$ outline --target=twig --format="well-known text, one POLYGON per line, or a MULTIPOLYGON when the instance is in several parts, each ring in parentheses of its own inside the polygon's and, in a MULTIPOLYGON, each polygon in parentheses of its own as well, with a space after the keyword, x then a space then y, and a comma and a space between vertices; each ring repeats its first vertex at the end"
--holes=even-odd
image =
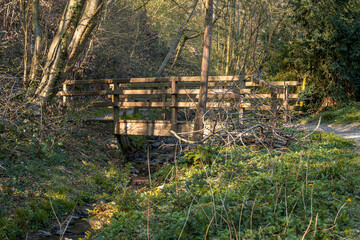
POLYGON ((314 236, 315 238, 316 236, 317 228, 318 216, 318 212, 316 215, 315 225, 314 236))
POLYGON ((345 202, 340 208, 334 220, 334 226, 336 223, 336 221, 341 210, 346 204, 348 202, 345 202))
POLYGON ((213 221, 216 213, 214 213, 212 218, 209 224, 208 225, 207 229, 206 230, 205 237, 204 235, 204 240, 208 239, 207 238, 208 232, 213 221))
POLYGON ((302 138, 304 140, 315 132, 316 132, 320 125, 321 121, 321 117, 320 115, 317 127, 312 131, 314 132, 309 133, 309 134, 302 138))
POLYGON ((187 216, 184 223, 183 227, 178 238, 178 240, 180 240, 183 232, 184 230, 189 217, 191 209, 194 199, 193 199, 191 203, 188 211, 187 216))

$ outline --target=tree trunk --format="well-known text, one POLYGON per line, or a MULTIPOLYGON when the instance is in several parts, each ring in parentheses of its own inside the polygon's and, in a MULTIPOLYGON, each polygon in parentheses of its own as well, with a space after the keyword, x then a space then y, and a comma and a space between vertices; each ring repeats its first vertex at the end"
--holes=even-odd
POLYGON ((27 1, 20 0, 20 19, 21 17, 20 23, 22 27, 24 34, 24 46, 23 63, 24 67, 23 74, 23 84, 24 88, 26 88, 28 84, 27 85, 28 81, 28 26, 27 22, 29 14, 28 6, 26 2, 27 1))
POLYGON ((39 62, 39 60, 41 53, 41 36, 40 17, 40 13, 39 0, 33 0, 32 5, 32 18, 33 30, 35 39, 34 46, 32 54, 32 59, 30 72, 29 77, 29 85, 33 85, 32 84, 35 80, 37 74, 39 62))
POLYGON ((78 57, 84 48, 91 33, 97 23, 103 0, 69 0, 66 6, 61 20, 59 25, 57 34, 54 37, 48 52, 46 63, 43 72, 42 79, 35 93, 36 94, 32 102, 43 107, 58 87, 60 87, 66 76, 70 73, 74 66, 78 57))
POLYGON ((185 45, 187 40, 193 39, 201 35, 203 33, 197 33, 191 36, 184 36, 183 40, 179 47, 174 60, 172 65, 170 69, 175 65, 178 58, 180 56, 183 49, 185 45))
POLYGON ((229 16, 228 31, 227 41, 227 45, 226 49, 227 51, 226 60, 225 75, 227 76, 229 73, 229 71, 231 63, 231 57, 232 51, 231 42, 233 34, 233 27, 235 19, 235 0, 232 0, 232 1, 227 4, 229 4, 228 8, 229 8, 228 12, 229 16))
POLYGON ((161 65, 157 71, 155 75, 158 77, 161 76, 167 64, 177 47, 185 30, 186 30, 188 22, 189 22, 196 8, 197 4, 199 0, 195 0, 195 1, 192 7, 192 10, 186 21, 185 25, 178 33, 174 39, 170 48, 166 56, 161 65))
POLYGON ((177 35, 173 41, 171 46, 168 52, 161 65, 157 71, 155 75, 157 76, 155 77, 160 77, 162 74, 168 62, 176 49, 181 38, 184 32, 184 28, 180 30, 177 35))
POLYGON ((213 23, 212 24, 213 10, 213 0, 206 0, 205 19, 204 43, 201 71, 200 88, 199 98, 197 106, 196 114, 194 122, 194 128, 193 141, 200 141, 203 137, 203 128, 204 124, 203 119, 206 109, 207 96, 208 88, 208 78, 209 66, 211 46, 211 39, 213 23))

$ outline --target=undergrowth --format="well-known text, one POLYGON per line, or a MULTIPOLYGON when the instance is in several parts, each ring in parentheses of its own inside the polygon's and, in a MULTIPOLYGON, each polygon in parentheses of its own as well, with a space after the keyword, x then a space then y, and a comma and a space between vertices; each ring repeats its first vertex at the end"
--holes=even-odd
POLYGON ((292 145, 289 149, 278 151, 249 150, 241 147, 234 149, 216 146, 205 146, 199 147, 177 160, 177 164, 167 165, 152 176, 152 184, 148 184, 147 188, 135 192, 125 188, 113 195, 109 195, 108 202, 97 205, 91 213, 93 218, 103 222, 102 228, 88 232, 87 238, 104 239, 359 239, 360 205, 360 156, 353 142, 329 133, 314 133, 304 146, 292 145))
POLYGON ((14 100, 6 105, 2 105, 0 123, 0 239, 25 239, 25 235, 35 233, 40 229, 45 230, 55 219, 55 214, 61 222, 69 215, 71 211, 88 203, 92 203, 96 201, 95 195, 107 190, 101 184, 97 184, 94 176, 105 173, 114 164, 118 164, 121 160, 120 153, 105 142, 106 138, 104 134, 89 131, 81 122, 81 116, 75 111, 70 111, 64 114, 55 108, 48 108, 47 114, 35 115, 19 100, 17 105, 14 100), (96 164, 97 171, 88 167, 88 164, 96 164))

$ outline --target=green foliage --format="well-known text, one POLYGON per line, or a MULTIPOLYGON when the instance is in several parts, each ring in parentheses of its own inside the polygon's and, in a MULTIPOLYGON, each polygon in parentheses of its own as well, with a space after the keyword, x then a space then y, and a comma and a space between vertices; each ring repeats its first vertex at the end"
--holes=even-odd
MULTIPOLYGON (((17 113, 11 108, 1 112, 8 112, 13 118, 3 118, 0 123, 0 239, 22 239, 28 232, 47 227, 49 223, 55 219, 55 214, 62 220, 76 207, 80 206, 85 202, 93 202, 96 194, 105 190, 105 184, 91 184, 94 174, 110 173, 114 162, 118 162, 120 154, 109 148, 97 134, 83 129, 79 119, 79 114, 71 111, 64 117, 54 108, 49 108, 47 114, 42 118, 32 115, 30 109, 21 115, 17 113), (85 163, 96 163, 97 168, 92 170, 85 163), (110 168, 108 172, 100 172, 104 169, 110 168)), ((17 103, 20 109, 23 103, 17 103)))
POLYGON ((215 160, 219 160, 219 155, 216 155, 220 147, 218 146, 205 145, 203 146, 201 145, 196 147, 196 149, 185 154, 184 157, 180 158, 179 162, 182 163, 189 163, 195 165, 203 165, 212 164, 215 160))
MULTIPOLYGON (((127 209, 123 207, 110 218, 107 225, 96 234, 104 239, 147 239, 147 231, 152 239, 204 239, 205 235, 210 239, 230 239, 240 235, 242 239, 300 239, 308 228, 307 238, 321 239, 354 238, 360 231, 358 224, 360 219, 359 202, 355 196, 359 196, 360 172, 360 157, 354 150, 354 142, 339 137, 333 134, 316 133, 310 136, 310 141, 305 148, 293 144, 287 152, 250 152, 244 148, 230 149, 205 146, 199 147, 188 153, 182 159, 176 176, 171 165, 166 166, 163 175, 171 174, 173 180, 161 188, 150 188, 147 192, 140 191, 136 192, 138 207, 127 209)), ((117 202, 123 202, 127 200, 119 197, 117 202)), ((118 209, 116 204, 112 209, 118 209)))
POLYGON ((360 62, 359 58, 360 48, 360 6, 358 1, 348 0, 312 1, 300 0, 292 1, 294 23, 297 23, 301 30, 296 38, 279 46, 280 50, 274 53, 271 61, 267 63, 271 73, 276 78, 283 78, 297 80, 301 80, 307 76, 307 88, 302 96, 315 106, 319 106, 325 98, 330 97, 338 102, 345 101, 358 98, 360 91, 360 62))

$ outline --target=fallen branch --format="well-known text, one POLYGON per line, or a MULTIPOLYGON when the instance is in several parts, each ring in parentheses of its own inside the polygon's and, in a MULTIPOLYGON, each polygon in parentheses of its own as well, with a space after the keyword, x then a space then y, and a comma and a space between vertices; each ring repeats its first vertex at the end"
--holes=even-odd
POLYGON ((179 136, 177 133, 172 130, 168 131, 176 138, 181 141, 189 144, 199 144, 203 142, 200 141, 194 141, 188 140, 179 136))

